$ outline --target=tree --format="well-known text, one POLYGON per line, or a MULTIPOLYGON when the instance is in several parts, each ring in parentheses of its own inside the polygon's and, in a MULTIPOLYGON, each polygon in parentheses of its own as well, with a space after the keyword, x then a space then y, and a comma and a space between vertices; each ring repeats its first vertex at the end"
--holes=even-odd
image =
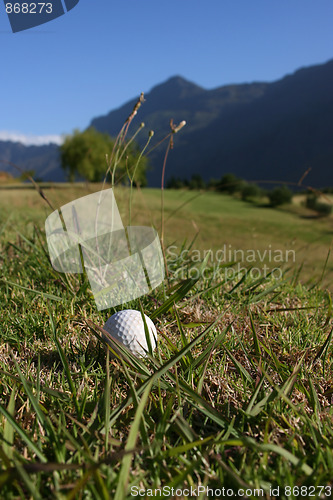
MULTIPOLYGON (((70 182, 74 182, 76 174, 90 182, 98 182, 103 180, 107 170, 106 155, 111 155, 115 141, 107 134, 98 133, 94 128, 90 128, 82 132, 78 130, 74 130, 73 134, 67 136, 64 142, 60 147, 61 161, 62 167, 67 174, 70 182)), ((140 152, 137 144, 131 143, 117 166, 116 170, 115 181, 125 183, 128 181, 127 169, 132 174, 139 157, 140 152)), ((134 184, 146 185, 146 172, 148 165, 148 161, 146 157, 142 157, 136 170, 134 184)))
POLYGON ((166 186, 167 189, 180 189, 184 188, 185 185, 184 180, 183 180, 179 177, 171 176, 168 180, 166 186))
POLYGON ((242 200, 246 201, 250 200, 254 198, 257 198, 261 196, 261 190, 259 186, 255 184, 245 183, 241 190, 241 196, 242 200))
POLYGON ((273 190, 268 193, 268 195, 270 202, 271 206, 275 207, 284 204, 289 203, 291 202, 293 193, 292 192, 287 186, 283 185, 284 186, 274 188, 273 190))
POLYGON ((211 178, 208 182, 207 187, 209 188, 207 189, 217 190, 219 186, 220 181, 219 180, 215 178, 211 178))
POLYGON ((200 174, 193 174, 189 183, 189 188, 192 189, 205 189, 206 187, 206 185, 203 179, 200 174))
POLYGON ((217 188, 219 191, 226 192, 230 194, 234 194, 235 192, 240 191, 243 185, 244 185, 244 181, 233 174, 232 173, 228 173, 224 175, 218 183, 217 188))

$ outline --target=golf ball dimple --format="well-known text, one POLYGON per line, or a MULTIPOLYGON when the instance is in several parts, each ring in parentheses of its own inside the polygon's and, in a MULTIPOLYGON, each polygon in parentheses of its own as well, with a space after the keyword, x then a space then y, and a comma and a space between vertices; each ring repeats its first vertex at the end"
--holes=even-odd
MULTIPOLYGON (((124 344, 134 355, 144 356, 148 350, 149 351, 146 339, 144 323, 140 311, 134 310, 124 310, 116 313, 107 320, 103 327, 111 336, 124 344)), ((157 332, 154 324, 148 316, 144 315, 146 324, 149 332, 152 349, 154 350, 156 346, 157 332)))

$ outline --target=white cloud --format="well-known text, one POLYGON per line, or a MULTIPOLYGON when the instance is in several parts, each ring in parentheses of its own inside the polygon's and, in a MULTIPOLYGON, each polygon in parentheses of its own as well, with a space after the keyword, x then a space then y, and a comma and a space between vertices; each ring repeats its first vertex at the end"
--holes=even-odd
POLYGON ((0 130, 0 140, 5 141, 19 142, 25 145, 43 145, 53 143, 60 145, 63 141, 63 137, 60 135, 39 135, 25 134, 18 132, 14 131, 10 131, 0 130))

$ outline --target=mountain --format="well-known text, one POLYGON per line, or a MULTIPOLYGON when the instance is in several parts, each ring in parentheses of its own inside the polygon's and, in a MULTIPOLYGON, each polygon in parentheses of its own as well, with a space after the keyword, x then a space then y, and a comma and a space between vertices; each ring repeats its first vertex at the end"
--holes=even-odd
MULTIPOLYGON (((171 154, 167 167, 168 176, 179 175, 190 178, 193 173, 199 173, 207 178, 207 167, 200 151, 200 145, 195 137, 196 142, 192 143, 192 136, 205 136, 207 129, 223 114, 229 114, 238 109, 239 107, 255 100, 264 94, 267 84, 261 83, 225 86, 214 90, 208 91, 186 80, 178 75, 155 87, 145 96, 145 101, 132 123, 132 130, 136 129, 141 122, 145 123, 146 133, 142 132, 137 139, 141 146, 145 144, 149 130, 154 130, 154 144, 156 144, 170 132, 170 120, 177 124, 184 120, 188 123, 179 135, 175 136, 175 147, 171 154), (190 156, 192 161, 187 161, 190 156)), ((90 125, 99 131, 108 133, 112 136, 116 136, 123 125, 124 121, 131 112, 137 100, 133 99, 117 109, 104 116, 93 119, 90 125)), ((161 170, 166 146, 164 142, 160 147, 155 149, 150 156, 153 169, 148 175, 148 185, 156 186, 160 185, 161 170)))
POLYGON ((19 142, 5 141, 0 141, 0 171, 5 171, 10 173, 15 177, 20 176, 20 171, 11 165, 10 163, 17 165, 20 169, 34 171, 34 178, 49 181, 63 182, 65 179, 64 173, 60 166, 59 153, 59 147, 55 144, 51 144, 39 146, 26 146, 19 142))
MULTIPOLYGON (((169 122, 172 118, 176 125, 184 119, 188 123, 174 138, 174 148, 169 154, 166 169, 166 180, 172 176, 189 179, 193 174, 199 174, 206 180, 213 178, 219 179, 224 174, 230 172, 248 180, 297 182, 307 169, 312 168, 304 183, 316 187, 333 186, 333 60, 324 64, 303 68, 273 83, 258 82, 224 86, 211 90, 207 90, 179 76, 175 76, 156 86, 145 96, 145 100, 129 130, 133 133, 143 121, 146 127, 137 136, 142 147, 146 143, 149 129, 155 132, 152 144, 156 144, 170 132, 169 122)), ((26 169, 34 170, 36 178, 58 181, 64 180, 64 175, 60 165, 58 147, 53 144, 45 146, 24 146, 18 143, 0 141, 0 160, 11 161, 26 169)), ((115 137, 136 103, 136 98, 105 115, 93 119, 90 125, 115 137)), ((163 161, 167 142, 165 142, 150 153, 152 169, 148 174, 148 185, 160 186, 163 161)), ((0 170, 6 170, 15 175, 16 171, 0 165, 0 170)))
MULTIPOLYGON (((254 83, 224 86, 211 90, 206 90, 177 76, 153 88, 145 97, 146 101, 133 121, 133 131, 143 120, 146 130, 154 129, 156 143, 168 133, 170 118, 176 123, 186 119, 187 125, 175 138, 175 146, 168 158, 166 177, 174 176, 188 178, 195 173, 201 174, 204 179, 219 178, 228 171, 250 180, 276 180, 297 182, 307 169, 312 168, 305 182, 315 187, 333 185, 333 59, 325 64, 300 69, 293 74, 273 83, 254 83)), ((137 100, 133 99, 107 115, 93 119, 91 125, 98 130, 116 136, 137 100)), ((153 169, 148 175, 149 185, 159 186, 165 148, 165 143, 151 153, 153 169)), ((142 133, 138 136, 142 146, 147 136, 142 133)))

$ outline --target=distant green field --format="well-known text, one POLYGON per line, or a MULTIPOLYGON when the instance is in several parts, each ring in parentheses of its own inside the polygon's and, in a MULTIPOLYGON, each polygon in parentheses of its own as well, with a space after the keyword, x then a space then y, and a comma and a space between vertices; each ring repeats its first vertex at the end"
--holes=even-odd
MULTIPOLYGON (((217 193, 188 191, 165 190, 164 231, 164 240, 167 245, 174 245, 179 249, 186 239, 188 243, 195 238, 193 247, 199 251, 198 258, 208 251, 212 250, 212 261, 217 258, 240 261, 241 265, 250 265, 256 269, 265 264, 271 269, 277 267, 290 268, 294 271, 301 268, 300 277, 302 281, 317 280, 321 276, 328 255, 333 234, 333 217, 319 218, 300 204, 301 197, 295 198, 293 205, 279 209, 259 206, 217 193)), ((6 234, 11 235, 21 228, 33 227, 33 221, 42 227, 51 209, 34 189, 1 189, 0 194, 0 220, 2 225, 8 219, 9 230, 6 234)), ((133 192, 132 225, 151 224, 161 230, 161 191, 157 189, 145 189, 133 192)), ((100 189, 101 185, 81 185, 72 186, 64 185, 45 189, 45 193, 53 207, 59 207, 65 203, 100 189)), ((115 193, 124 224, 128 224, 128 203, 129 189, 116 186, 115 193)), ((333 275, 333 260, 329 257, 325 270, 324 285, 331 287, 333 275)), ((173 247, 170 251, 175 252, 177 248, 173 247)))

